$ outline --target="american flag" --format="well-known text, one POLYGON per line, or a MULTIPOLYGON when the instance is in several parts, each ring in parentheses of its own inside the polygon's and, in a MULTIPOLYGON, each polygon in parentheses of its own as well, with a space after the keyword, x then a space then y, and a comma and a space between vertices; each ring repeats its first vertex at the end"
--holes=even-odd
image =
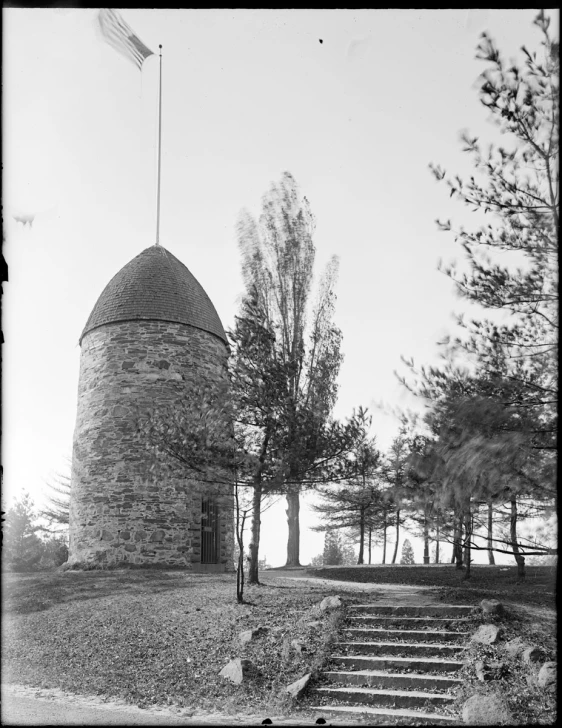
POLYGON ((140 69, 145 59, 154 53, 146 46, 142 42, 122 18, 119 13, 113 9, 107 9, 103 8, 99 12, 98 18, 101 31, 106 41, 118 51, 128 58, 140 69))

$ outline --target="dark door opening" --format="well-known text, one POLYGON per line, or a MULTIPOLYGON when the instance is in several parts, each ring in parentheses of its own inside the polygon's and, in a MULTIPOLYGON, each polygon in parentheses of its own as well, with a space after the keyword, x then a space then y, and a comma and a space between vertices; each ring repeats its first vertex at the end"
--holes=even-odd
POLYGON ((218 535, 219 531, 218 526, 218 508, 216 502, 210 498, 203 498, 202 503, 201 538, 201 563, 208 564, 213 564, 218 563, 218 535))

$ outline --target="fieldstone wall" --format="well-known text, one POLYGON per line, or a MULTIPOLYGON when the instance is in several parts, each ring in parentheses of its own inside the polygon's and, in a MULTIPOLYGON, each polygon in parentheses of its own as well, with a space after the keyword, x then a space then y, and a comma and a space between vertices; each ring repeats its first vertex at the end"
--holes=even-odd
POLYGON ((69 563, 94 562, 111 565, 121 561, 137 564, 162 564, 198 569, 233 570, 232 553, 234 544, 232 491, 217 496, 220 518, 220 555, 216 565, 200 565, 201 501, 206 492, 205 484, 177 477, 157 477, 150 472, 147 451, 135 437, 138 412, 178 400, 187 383, 208 379, 216 381, 226 377, 227 347, 219 337, 188 325, 156 321, 132 321, 107 324, 87 333, 82 340, 77 415, 74 437, 71 490, 69 563))

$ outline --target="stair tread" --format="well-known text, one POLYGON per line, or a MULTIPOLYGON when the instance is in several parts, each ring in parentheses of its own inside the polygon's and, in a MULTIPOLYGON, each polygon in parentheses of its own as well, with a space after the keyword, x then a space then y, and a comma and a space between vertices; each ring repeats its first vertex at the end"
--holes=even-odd
POLYGON ((376 656, 367 656, 359 655, 355 656, 343 655, 337 655, 330 658, 333 660, 347 659, 375 661, 387 661, 390 659, 393 661, 399 661, 410 662, 414 661, 419 662, 435 664, 445 664, 462 666, 465 664, 461 661, 445 660, 439 657, 427 657, 421 658, 411 657, 392 657, 392 658, 376 656))
POLYGON ((459 718, 447 715, 432 713, 427 713, 417 710, 401 708, 373 708, 366 706, 311 706, 311 710, 320 711, 343 712, 376 715, 395 717, 407 717, 439 721, 459 722, 459 718))
POLYGON ((351 686, 346 687, 320 687, 314 688, 315 691, 320 692, 354 693, 367 694, 375 696, 380 695, 390 695, 394 697, 417 697, 425 699, 433 699, 450 701, 455 699, 453 696, 423 691, 411 690, 406 690, 380 689, 367 687, 351 686))
POLYGON ((468 617, 436 617, 432 616, 422 617, 414 617, 395 615, 396 616, 374 615, 369 616, 354 616, 350 618, 353 620, 368 620, 393 621, 431 622, 433 621, 438 622, 448 621, 453 622, 465 622, 467 623, 471 621, 468 617))
POLYGON ((428 675, 424 673, 398 673, 390 671, 373 669, 373 670, 366 669, 362 670, 356 670, 352 671, 336 670, 327 671, 322 674, 329 675, 351 675, 364 676, 408 678, 448 682, 452 682, 462 684, 464 680, 457 678, 444 676, 428 675))
POLYGON ((336 644, 344 645, 361 646, 359 645, 380 646, 392 646, 401 645, 406 648, 408 647, 421 648, 432 648, 441 647, 448 650, 455 651, 461 651, 466 648, 462 645, 455 645, 433 642, 435 643, 423 643, 417 642, 409 643, 403 642, 403 643, 391 641, 371 641, 367 642, 363 641, 354 641, 352 642, 339 642, 336 644))
POLYGON ((351 609, 364 608, 366 607, 371 608, 375 608, 378 606, 386 608, 415 609, 422 609, 426 608, 433 609, 473 609, 475 605, 458 605, 436 604, 405 605, 379 604, 375 603, 368 603, 364 604, 349 605, 351 609))
POLYGON ((404 635, 412 634, 447 635, 464 636, 464 634, 458 632, 443 630, 409 630, 386 628, 364 627, 350 627, 343 630, 345 632, 353 632, 357 631, 374 633, 381 632, 396 634, 406 634, 404 635))

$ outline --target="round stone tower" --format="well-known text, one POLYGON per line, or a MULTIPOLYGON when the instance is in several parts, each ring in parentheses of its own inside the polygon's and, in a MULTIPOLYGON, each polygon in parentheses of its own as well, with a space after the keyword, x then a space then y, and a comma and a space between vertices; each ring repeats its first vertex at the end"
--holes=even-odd
POLYGON ((184 264, 162 246, 154 245, 140 253, 117 273, 102 292, 80 337, 81 352, 76 425, 74 435, 71 484, 69 564, 96 563, 104 565, 126 562, 142 565, 161 564, 199 570, 222 571, 232 569, 233 529, 232 492, 217 496, 205 491, 205 484, 177 475, 156 478, 150 474, 147 449, 137 437, 137 413, 177 402, 185 387, 207 381, 222 382, 227 376, 228 343, 220 320, 209 297, 184 264))

